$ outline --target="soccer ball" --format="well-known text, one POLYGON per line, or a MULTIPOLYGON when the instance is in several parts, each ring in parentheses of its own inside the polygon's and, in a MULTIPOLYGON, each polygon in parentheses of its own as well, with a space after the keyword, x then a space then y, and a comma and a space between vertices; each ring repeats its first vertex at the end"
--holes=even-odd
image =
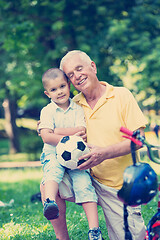
POLYGON ((67 136, 63 137, 57 145, 56 149, 57 155, 57 159, 61 165, 69 169, 75 169, 81 164, 85 161, 84 159, 79 161, 78 158, 83 155, 89 153, 89 149, 86 144, 81 137, 74 135, 70 136, 67 136))

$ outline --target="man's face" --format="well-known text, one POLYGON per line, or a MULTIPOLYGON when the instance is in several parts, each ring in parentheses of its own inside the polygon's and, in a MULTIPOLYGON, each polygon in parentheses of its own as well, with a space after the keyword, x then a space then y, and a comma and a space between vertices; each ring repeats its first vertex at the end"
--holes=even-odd
POLYGON ((97 80, 96 74, 97 72, 95 63, 93 62, 88 63, 88 62, 83 59, 77 54, 75 54, 69 59, 67 59, 63 66, 63 70, 66 74, 70 80, 77 90, 84 92, 89 88, 91 88, 94 86, 94 82, 96 78, 97 80))

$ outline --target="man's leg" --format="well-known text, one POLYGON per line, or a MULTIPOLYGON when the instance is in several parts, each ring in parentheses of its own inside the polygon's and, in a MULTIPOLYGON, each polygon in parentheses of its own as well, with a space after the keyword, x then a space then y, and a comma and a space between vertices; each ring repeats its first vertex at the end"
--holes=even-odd
MULTIPOLYGON (((98 201, 101 206, 103 210, 106 222, 109 238, 111 240, 124 240, 124 234, 125 236, 124 230, 123 209, 123 205, 121 201, 117 198, 117 192, 115 189, 111 188, 99 183, 95 180, 93 180, 93 184, 96 190, 98 197, 98 201)), ((129 214, 128 219, 129 229, 132 235, 132 239, 135 240, 143 240, 145 236, 145 227, 143 219, 141 215, 140 206, 135 208, 129 207, 127 207, 128 213, 129 214)))
MULTIPOLYGON (((68 229, 67 231, 66 216, 66 205, 65 200, 62 199, 58 196, 57 195, 56 202, 59 208, 59 217, 57 219, 53 220, 50 221, 54 229, 56 235, 56 239, 59 240, 69 240, 68 229)), ((44 203, 45 197, 44 185, 41 184, 40 187, 42 202, 43 203, 44 203)))

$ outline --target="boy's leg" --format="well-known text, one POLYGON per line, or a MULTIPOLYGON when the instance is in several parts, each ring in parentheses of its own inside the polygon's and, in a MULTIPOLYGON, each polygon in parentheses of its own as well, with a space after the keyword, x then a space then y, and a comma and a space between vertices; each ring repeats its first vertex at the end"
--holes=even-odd
POLYGON ((58 183, 53 180, 48 180, 50 181, 46 181, 45 186, 45 197, 46 199, 44 203, 44 208, 43 212, 44 216, 48 219, 46 220, 51 220, 55 219, 59 217, 59 211, 58 206, 56 202, 56 197, 58 193, 58 183))
POLYGON ((56 197, 58 193, 58 189, 59 187, 58 183, 53 180, 48 180, 50 181, 46 181, 45 184, 45 196, 46 200, 48 197, 51 201, 52 200, 56 201, 56 197))
POLYGON ((87 219, 88 220, 89 228, 94 228, 94 227, 98 228, 99 227, 98 212, 97 207, 97 203, 95 202, 85 202, 87 203, 82 203, 83 208, 85 212, 87 219))
POLYGON ((41 161, 43 165, 43 181, 42 179, 43 185, 45 182, 45 196, 44 209, 43 213, 47 220, 51 220, 55 219, 59 217, 59 211, 58 206, 56 202, 56 198, 58 191, 59 186, 58 183, 62 180, 64 173, 64 169, 59 163, 56 158, 54 154, 52 154, 49 152, 43 152, 43 154, 41 156, 41 161))
POLYGON ((97 202, 97 196, 94 188, 92 184, 91 178, 89 173, 84 170, 69 170, 68 173, 72 180, 74 193, 75 195, 75 202, 78 203, 95 202, 97 202))
POLYGON ((97 198, 94 187, 93 188, 91 178, 89 173, 85 171, 73 170, 71 171, 69 171, 69 175, 71 176, 73 184, 73 191, 74 189, 76 203, 81 203, 86 214, 89 226, 88 239, 91 240, 97 239, 98 240, 102 240, 102 236, 101 231, 99 227, 98 215, 97 206, 97 198))
MULTIPOLYGON (((56 201, 57 202, 59 209, 59 218, 50 221, 54 229, 56 237, 59 240, 69 240, 68 229, 67 231, 66 216, 66 207, 65 200, 61 199, 57 194, 56 201)), ((45 189, 44 185, 41 184, 40 187, 42 202, 44 205, 45 197, 45 189)))

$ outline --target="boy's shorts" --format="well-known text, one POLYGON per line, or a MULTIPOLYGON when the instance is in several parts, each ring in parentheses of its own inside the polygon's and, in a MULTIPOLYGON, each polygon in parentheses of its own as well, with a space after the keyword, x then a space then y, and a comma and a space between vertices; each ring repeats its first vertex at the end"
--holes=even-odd
POLYGON ((59 184, 62 180, 64 175, 65 169, 57 160, 56 157, 56 155, 46 151, 42 153, 40 159, 42 166, 43 171, 43 175, 42 184, 45 184, 45 182, 52 180, 56 181, 59 184))
POLYGON ((44 174, 42 181, 42 184, 46 184, 44 183, 52 180, 60 184, 59 188, 62 195, 63 193, 63 198, 65 198, 66 193, 65 188, 67 188, 69 195, 70 196, 74 194, 75 200, 76 203, 93 202, 97 202, 97 196, 95 192, 95 190, 92 184, 91 177, 88 171, 84 170, 74 169, 76 170, 67 170, 61 165, 59 163, 54 154, 43 152, 41 155, 41 162, 43 166, 43 170, 44 174), (74 190, 70 190, 67 186, 67 184, 72 184, 70 185, 71 189, 73 188, 74 190), (62 182, 63 177, 66 179, 67 183, 62 182), (69 183, 69 182, 69 175, 71 179, 71 183, 69 183), (64 177, 64 173, 68 172, 68 176, 65 173, 65 177, 64 177))

